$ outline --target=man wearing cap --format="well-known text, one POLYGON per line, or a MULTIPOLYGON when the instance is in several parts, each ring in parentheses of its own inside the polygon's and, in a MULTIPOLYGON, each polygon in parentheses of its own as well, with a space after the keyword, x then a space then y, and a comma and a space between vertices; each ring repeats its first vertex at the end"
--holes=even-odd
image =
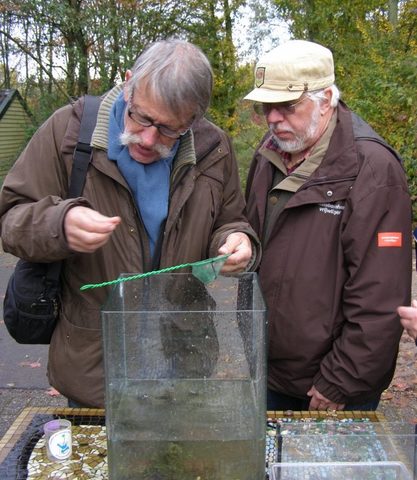
POLYGON ((263 254, 259 275, 268 310, 269 339, 268 378, 268 410, 376 410, 383 389, 387 388, 393 376, 402 330, 395 307, 410 304, 411 276, 411 208, 406 179, 399 157, 390 146, 340 100, 335 82, 332 52, 313 42, 292 40, 276 48, 263 57, 256 66, 255 87, 245 98, 255 102, 255 111, 264 115, 269 129, 257 148, 249 171, 246 194, 248 218, 262 240, 263 254))

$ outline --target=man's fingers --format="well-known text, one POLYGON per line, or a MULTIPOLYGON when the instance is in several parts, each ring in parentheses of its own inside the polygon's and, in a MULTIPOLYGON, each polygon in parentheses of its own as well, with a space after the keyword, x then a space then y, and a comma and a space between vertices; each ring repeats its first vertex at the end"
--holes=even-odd
POLYGON ((68 245, 72 250, 85 253, 89 253, 93 252, 104 245, 108 240, 111 234, 121 221, 120 217, 108 217, 103 215, 98 212, 86 207, 74 207, 67 212, 64 222, 65 233, 68 245))
POLYGON ((120 222, 121 221, 120 217, 108 217, 103 215, 98 212, 88 208, 82 207, 74 207, 67 212, 66 221, 70 227, 73 226, 88 232, 103 233, 113 231, 120 222))
POLYGON ((228 273, 236 273, 245 270, 251 258, 252 250, 251 242, 248 236, 241 232, 236 232, 231 234, 227 237, 226 242, 223 246, 219 248, 219 255, 226 254, 231 254, 223 266, 221 271, 223 274, 228 273))

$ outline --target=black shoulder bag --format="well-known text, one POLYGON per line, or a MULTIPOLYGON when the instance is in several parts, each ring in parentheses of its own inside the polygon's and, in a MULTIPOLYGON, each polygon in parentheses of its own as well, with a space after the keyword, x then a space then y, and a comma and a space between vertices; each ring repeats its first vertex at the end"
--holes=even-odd
MULTIPOLYGON (((5 324, 10 334, 19 344, 49 344, 58 318, 60 297, 60 274, 62 266, 62 261, 50 263, 34 263, 19 259, 8 283, 3 304, 3 315, 5 324)), ((74 151, 73 162, 68 198, 80 197, 83 190, 91 157, 91 137, 96 123, 98 110, 100 103, 100 97, 86 95, 77 146, 74 151)))

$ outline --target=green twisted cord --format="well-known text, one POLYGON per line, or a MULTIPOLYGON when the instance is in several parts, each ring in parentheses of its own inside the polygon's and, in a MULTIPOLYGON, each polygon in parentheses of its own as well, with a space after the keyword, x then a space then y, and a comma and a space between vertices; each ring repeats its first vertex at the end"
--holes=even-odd
POLYGON ((217 262, 224 261, 231 255, 229 254, 225 255, 196 262, 180 264, 180 265, 173 266, 162 269, 134 275, 100 283, 94 284, 86 284, 80 287, 80 290, 83 291, 89 289, 98 288, 106 286, 114 285, 119 283, 138 279, 147 277, 153 275, 164 273, 179 269, 188 267, 203 266, 208 264, 217 262))

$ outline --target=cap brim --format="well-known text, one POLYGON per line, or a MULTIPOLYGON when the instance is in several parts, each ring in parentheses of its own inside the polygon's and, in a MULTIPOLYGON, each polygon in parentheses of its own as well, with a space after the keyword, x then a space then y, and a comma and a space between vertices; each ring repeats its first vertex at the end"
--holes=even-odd
POLYGON ((249 100, 262 103, 275 103, 286 102, 299 99, 304 92, 305 91, 292 91, 276 90, 261 88, 256 88, 244 97, 244 100, 249 100))

